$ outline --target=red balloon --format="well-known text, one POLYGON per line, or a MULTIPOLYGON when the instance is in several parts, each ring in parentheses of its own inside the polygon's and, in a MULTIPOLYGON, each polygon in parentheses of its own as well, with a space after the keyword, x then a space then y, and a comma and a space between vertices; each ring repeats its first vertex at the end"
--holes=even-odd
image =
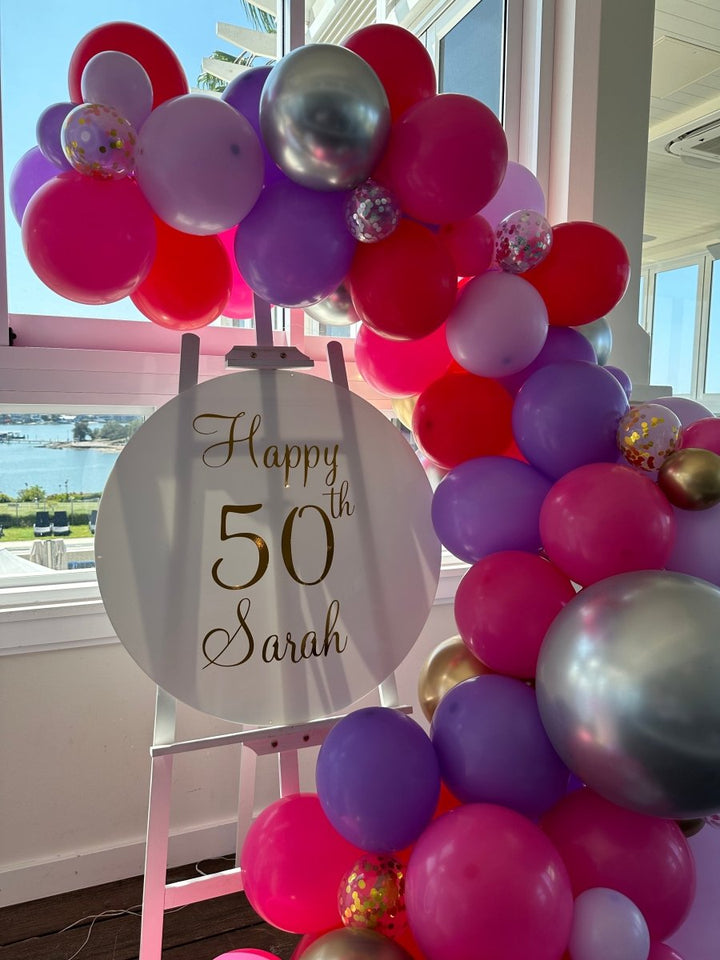
POLYGON ((698 420, 683 428, 680 437, 679 448, 698 448, 708 450, 720 455, 720 418, 710 417, 698 420))
POLYGON ((412 426, 417 444, 429 459, 445 469, 450 469, 467 460, 483 456, 500 455, 509 445, 512 434, 511 421, 512 399, 507 391, 495 381, 465 372, 458 373, 450 372, 431 384, 419 396, 413 412, 412 426))
POLYGON ((663 940, 678 928, 689 911, 695 893, 695 871, 692 852, 681 830, 674 821, 652 817, 621 808, 584 787, 565 796, 542 819, 541 826, 559 851, 569 872, 574 896, 590 888, 605 887, 619 891, 635 903, 645 917, 653 940, 663 940))
POLYGON ((447 93, 428 98, 411 107, 393 126, 383 168, 404 212, 421 222, 438 224, 453 223, 475 215, 497 192, 506 170, 508 153, 507 141, 501 124, 489 108, 474 98, 459 94, 447 93))
POLYGON ((486 219, 478 213, 467 219, 444 225, 440 231, 440 236, 447 245, 453 258, 459 277, 474 277, 488 270, 494 260, 496 238, 494 229, 486 219))
POLYGON ((553 227, 553 242, 550 252, 540 264, 524 273, 522 277, 534 286, 544 299, 548 312, 550 324, 558 326, 580 326, 603 317, 619 303, 627 288, 630 275, 629 257, 623 244, 615 234, 603 227, 591 222, 571 221, 553 227))
POLYGON ((429 52, 415 35, 402 27, 390 24, 373 24, 355 31, 341 44, 357 54, 373 68, 387 94, 393 122, 412 105, 436 93, 436 80, 434 66, 429 52))
POLYGON ((359 244, 348 277, 348 283, 355 309, 361 319, 378 334, 394 339, 418 339, 429 335, 443 323, 455 303, 457 277, 452 259, 441 239, 427 228, 411 221, 403 220, 389 237, 376 244, 359 244))
POLYGON ((132 302, 149 319, 163 327, 181 331, 193 330, 207 325, 221 315, 229 296, 232 284, 230 264, 221 241, 215 236, 201 236, 182 233, 156 218, 158 242, 156 255, 148 276, 131 295, 132 302))
POLYGON ((363 323, 358 331, 355 343, 355 358, 360 374, 372 387, 387 396, 395 398, 408 397, 419 394, 432 382, 444 374, 453 361, 446 341, 444 324, 426 337, 414 340, 391 340, 374 332, 363 323))
POLYGON ((144 27, 131 22, 110 22, 93 29, 80 40, 71 57, 68 75, 68 83, 71 102, 82 103, 81 82, 82 73, 89 60, 98 53, 110 50, 125 53, 140 62, 151 80, 153 91, 153 109, 166 100, 189 93, 189 86, 182 67, 171 47, 156 34, 144 27))
POLYGON ((34 271, 49 288, 67 299, 86 304, 102 304, 117 301, 130 294, 149 272, 156 248, 156 231, 152 211, 135 181, 128 178, 112 181, 98 180, 69 171, 50 180, 33 195, 23 216, 22 236, 25 252, 34 271))

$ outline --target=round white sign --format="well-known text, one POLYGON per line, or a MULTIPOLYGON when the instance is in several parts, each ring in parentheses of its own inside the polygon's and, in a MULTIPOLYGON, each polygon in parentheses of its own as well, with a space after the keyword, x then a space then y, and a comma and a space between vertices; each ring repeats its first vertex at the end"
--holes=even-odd
POLYGON ((306 374, 272 371, 252 371, 219 377, 184 392, 158 410, 131 439, 115 464, 102 496, 96 534, 96 563, 102 599, 117 635, 141 668, 174 697, 204 712, 238 722, 261 725, 302 722, 342 710, 378 685, 399 665, 414 644, 429 614, 439 576, 440 546, 431 524, 431 488, 420 462, 398 430, 377 410, 345 389, 306 374))

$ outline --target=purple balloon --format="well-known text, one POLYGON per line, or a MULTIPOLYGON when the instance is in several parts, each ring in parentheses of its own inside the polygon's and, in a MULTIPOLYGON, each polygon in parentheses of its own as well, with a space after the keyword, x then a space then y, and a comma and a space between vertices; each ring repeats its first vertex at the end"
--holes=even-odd
POLYGON ((335 291, 348 272, 357 243, 348 230, 345 221, 345 207, 349 191, 314 191, 285 178, 264 188, 258 202, 243 222, 235 240, 235 254, 239 270, 248 285, 261 297, 272 304, 289 307, 304 307, 320 301, 335 291))
POLYGON ((507 166, 504 178, 497 192, 490 202, 479 212, 496 230, 501 221, 514 212, 520 210, 530 210, 545 214, 546 206, 544 194, 540 183, 531 171, 518 162, 510 161, 507 166))
POLYGON ((644 916, 634 902, 615 889, 596 887, 584 891, 576 898, 568 950, 573 960, 647 960, 650 948, 650 935, 644 916))
POLYGON ((60 169, 64 171, 72 169, 63 149, 61 134, 63 123, 68 114, 76 105, 69 102, 59 102, 51 105, 42 112, 36 124, 36 137, 39 148, 43 155, 60 169))
POLYGON ((683 397, 668 396, 655 399, 652 402, 666 407, 673 411, 679 418, 683 427, 688 426, 701 419, 714 416, 713 412, 699 402, 683 397))
POLYGON ((265 186, 285 178, 285 174, 280 169, 270 155, 265 146, 260 126, 259 111, 260 100, 264 84, 272 69, 271 65, 248 69, 231 81, 221 95, 221 99, 233 107, 249 121, 259 139, 263 152, 265 172, 264 179, 265 186))
POLYGON ((58 167, 43 155, 40 148, 36 146, 27 151, 16 164, 11 173, 9 183, 9 195, 11 208, 16 221, 20 226, 26 208, 30 200, 40 187, 60 173, 58 167))
POLYGON ((319 800, 330 822, 345 839, 366 851, 380 853, 400 850, 414 842, 430 821, 436 808, 440 791, 440 777, 437 758, 430 739, 416 722, 405 715, 385 707, 372 707, 357 710, 345 716, 330 730, 319 752, 316 769, 316 783, 319 800))
POLYGON ((553 483, 533 467, 518 460, 500 456, 487 456, 466 461, 450 471, 439 484, 433 496, 432 519, 437 536, 449 551, 464 562, 473 563, 494 552, 508 550, 535 552, 540 550, 539 515, 543 501, 553 483))
POLYGON ((522 681, 504 676, 488 674, 471 678, 455 686, 441 700, 432 719, 431 736, 439 761, 442 780, 456 797, 464 803, 493 803, 508 807, 532 819, 537 819, 566 793, 569 771, 552 747, 541 721, 534 691, 522 681))
POLYGON ((543 367, 530 376, 516 396, 512 418, 515 441, 527 460, 545 474, 556 479, 582 465, 598 462, 618 462, 617 432, 619 421, 629 408, 626 394, 615 377, 598 365, 580 361, 565 361, 543 367))
POLYGON ((587 339, 577 331, 569 327, 562 327, 550 326, 544 346, 535 360, 522 370, 509 376, 499 378, 500 383, 514 396, 527 379, 537 370, 550 364, 568 360, 575 360, 596 363, 596 357, 593 347, 587 339))
POLYGON ((676 533, 674 545, 669 559, 666 565, 667 569, 704 579, 720 587, 720 504, 705 510, 685 510, 673 507, 676 523, 676 533))
POLYGON ((623 370, 617 367, 609 365, 604 365, 604 369, 613 375, 618 381, 622 387, 628 399, 630 399, 632 392, 632 382, 628 374, 623 370))
POLYGON ((685 960, 717 960, 717 946, 720 941, 720 912, 717 908, 720 898, 720 829, 713 824, 706 826, 688 841, 692 852, 696 871, 696 892, 688 914, 682 925, 668 940, 668 945, 678 952, 685 960))

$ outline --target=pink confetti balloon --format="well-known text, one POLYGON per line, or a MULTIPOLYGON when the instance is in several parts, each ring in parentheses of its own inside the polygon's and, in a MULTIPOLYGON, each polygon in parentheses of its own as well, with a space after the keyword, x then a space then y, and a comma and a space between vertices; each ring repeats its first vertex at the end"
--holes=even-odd
POLYGON ((506 272, 520 274, 538 265, 549 254, 552 244, 552 228, 546 218, 536 211, 524 209, 515 211, 500 222, 497 229, 496 260, 499 266, 506 272))
POLYGON ((388 856, 368 855, 355 863, 341 881, 338 893, 338 906, 343 924, 347 927, 370 929, 394 939, 403 933, 407 925, 404 899, 405 867, 398 861, 388 856))
POLYGON ((681 423, 676 414, 668 408, 656 403, 645 403, 631 407, 619 422, 617 437, 618 446, 628 465, 655 479, 664 460, 678 448, 680 441, 681 423))
POLYGON ((132 173, 135 167, 135 151, 136 135, 133 126, 113 108, 102 104, 81 104, 69 112, 62 126, 61 135, 64 153, 74 169, 83 175, 99 179, 121 179, 132 173))

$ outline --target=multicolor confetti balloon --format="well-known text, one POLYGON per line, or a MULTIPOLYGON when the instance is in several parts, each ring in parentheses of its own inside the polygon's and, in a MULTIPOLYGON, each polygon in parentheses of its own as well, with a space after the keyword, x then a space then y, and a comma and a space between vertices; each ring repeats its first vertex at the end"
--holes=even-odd
POLYGON ((401 213, 398 202, 390 190, 375 181, 370 179, 361 184, 353 190, 346 207, 346 222, 351 233, 359 241, 367 243, 375 243, 389 236, 398 225, 401 213))
POLYGON ((368 856, 357 861, 341 881, 338 893, 338 906, 343 923, 346 927, 370 929, 391 938, 401 935, 407 924, 404 899, 405 867, 399 861, 387 856, 368 856))
POLYGON ((64 153, 72 166, 77 172, 98 179, 120 179, 134 172, 136 134, 132 125, 111 107, 100 104, 84 103, 71 110, 63 122, 61 134, 64 153))
POLYGON ((531 210, 518 210, 508 216, 500 222, 497 229, 496 260, 499 266, 506 272, 520 274, 539 264, 548 254, 552 245, 552 228, 546 218, 539 213, 531 210))
POLYGON ((620 421, 617 434, 618 446, 628 464, 655 479, 662 464, 678 447, 681 428, 680 420, 670 409, 656 403, 644 403, 630 408, 620 421))

